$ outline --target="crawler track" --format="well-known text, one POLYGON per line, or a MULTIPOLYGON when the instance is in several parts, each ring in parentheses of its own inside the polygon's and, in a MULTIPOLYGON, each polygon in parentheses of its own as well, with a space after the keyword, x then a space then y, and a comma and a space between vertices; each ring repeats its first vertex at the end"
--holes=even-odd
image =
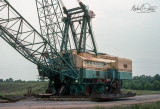
POLYGON ((90 101, 91 100, 89 96, 56 96, 49 94, 45 94, 41 95, 35 95, 34 97, 38 99, 36 100, 42 100, 55 101, 90 101))
POLYGON ((51 94, 47 94, 37 95, 33 96, 35 97, 39 100, 44 100, 59 101, 90 101, 97 100, 95 101, 100 100, 98 101, 105 100, 110 100, 122 98, 132 97, 136 96, 136 93, 129 93, 125 94, 97 94, 99 95, 95 94, 94 94, 90 96, 55 96, 51 94))

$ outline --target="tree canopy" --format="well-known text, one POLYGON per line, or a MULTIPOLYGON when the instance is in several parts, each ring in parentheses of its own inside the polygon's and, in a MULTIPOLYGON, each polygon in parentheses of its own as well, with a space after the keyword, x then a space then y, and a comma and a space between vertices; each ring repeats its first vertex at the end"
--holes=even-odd
POLYGON ((160 75, 158 74, 156 74, 156 75, 152 77, 153 76, 146 76, 144 75, 132 77, 134 78, 131 80, 123 80, 122 84, 123 82, 122 86, 124 89, 128 89, 141 90, 160 90, 160 75))

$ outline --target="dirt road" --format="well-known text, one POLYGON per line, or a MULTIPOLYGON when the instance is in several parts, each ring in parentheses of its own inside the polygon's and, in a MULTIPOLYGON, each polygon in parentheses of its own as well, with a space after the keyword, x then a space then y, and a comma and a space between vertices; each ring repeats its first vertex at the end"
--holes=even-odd
POLYGON ((0 103, 0 109, 76 109, 74 108, 81 109, 91 108, 92 109, 98 106, 107 107, 121 106, 125 105, 138 104, 150 103, 158 101, 160 101, 160 94, 156 94, 158 95, 146 95, 138 96, 131 98, 124 99, 111 101, 100 102, 90 101, 37 101, 33 99, 24 100, 14 103, 0 103))

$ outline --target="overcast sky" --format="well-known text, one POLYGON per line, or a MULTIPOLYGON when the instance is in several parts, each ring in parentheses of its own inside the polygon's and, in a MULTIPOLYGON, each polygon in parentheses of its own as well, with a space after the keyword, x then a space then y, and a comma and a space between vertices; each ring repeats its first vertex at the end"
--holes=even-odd
MULTIPOLYGON (((112 55, 132 59, 133 63, 133 75, 143 75, 141 74, 151 75, 160 74, 160 20, 159 22, 160 16, 160 1, 156 0, 81 0, 87 5, 89 5, 90 10, 94 11, 96 15, 96 19, 93 19, 93 24, 94 32, 99 52, 103 52, 112 55), (135 5, 141 5, 145 3, 149 3, 152 6, 157 6, 156 12, 148 13, 139 13, 131 11, 132 7, 135 5)), ((34 80, 38 77, 38 73, 36 65, 32 64, 32 63, 25 59, 11 47, 0 37, 0 78, 5 79, 11 77, 14 79, 30 80, 34 80)), ((20 13, 37 29, 39 28, 37 13, 36 9, 35 0, 8 0, 18 11, 20 13)), ((70 8, 78 6, 76 0, 63 0, 67 8, 70 8)))

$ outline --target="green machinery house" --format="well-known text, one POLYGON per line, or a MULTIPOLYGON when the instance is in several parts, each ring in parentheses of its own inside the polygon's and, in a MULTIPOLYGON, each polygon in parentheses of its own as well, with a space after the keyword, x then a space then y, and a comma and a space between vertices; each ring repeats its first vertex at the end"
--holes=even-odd
POLYGON ((100 54, 97 56, 94 55, 96 54, 86 53, 77 54, 76 51, 73 51, 75 64, 76 68, 80 73, 81 78, 91 79, 95 78, 110 79, 131 79, 132 77, 132 61, 129 59, 128 59, 117 57, 112 56, 104 54, 100 54))

